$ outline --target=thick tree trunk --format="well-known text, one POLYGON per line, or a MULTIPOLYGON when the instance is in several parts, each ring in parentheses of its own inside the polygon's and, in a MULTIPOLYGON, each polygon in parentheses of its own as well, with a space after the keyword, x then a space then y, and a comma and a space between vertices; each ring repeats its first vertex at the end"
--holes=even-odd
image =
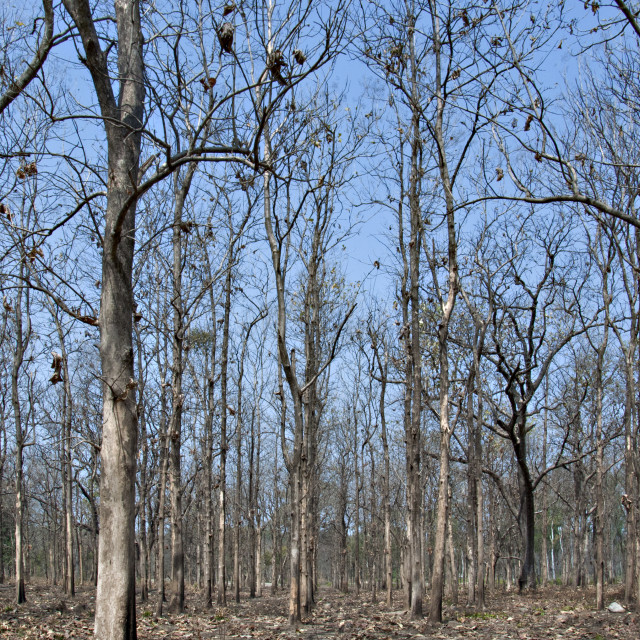
POLYGON ((115 96, 106 54, 101 50, 89 3, 84 0, 63 0, 79 32, 104 121, 108 148, 108 178, 102 265, 102 291, 100 317, 100 349, 103 385, 103 419, 99 562, 95 623, 95 637, 102 639, 134 639, 136 635, 135 610, 135 486, 138 427, 135 394, 132 329, 132 317, 134 308, 132 278, 136 201, 130 192, 137 184, 145 97, 143 47, 139 0, 116 0, 115 5, 119 96, 115 96))
MULTIPOLYGON (((527 463, 524 435, 525 425, 521 423, 519 431, 522 435, 517 446, 518 473, 520 497, 520 519, 519 524, 524 545, 523 556, 518 582, 519 591, 536 588, 535 556, 535 518, 534 491, 527 463)), ((525 417, 521 417, 522 423, 525 417)))
POLYGON ((301 620, 300 557, 300 494, 299 469, 292 469, 290 476, 290 555, 289 559, 290 565, 290 584, 288 621, 290 625, 294 625, 301 620))

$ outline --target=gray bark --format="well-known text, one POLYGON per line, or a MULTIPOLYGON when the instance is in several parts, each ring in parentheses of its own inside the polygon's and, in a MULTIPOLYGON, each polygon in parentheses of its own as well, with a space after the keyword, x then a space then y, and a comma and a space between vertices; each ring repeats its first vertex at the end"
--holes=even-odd
POLYGON ((13 80, 5 91, 0 97, 0 114, 17 98, 37 75, 44 64, 49 53, 55 43, 54 30, 54 13, 52 0, 43 0, 42 2, 44 13, 44 30, 42 37, 33 57, 27 64, 26 68, 18 77, 13 80))
POLYGON ((144 82, 143 41, 138 0, 115 0, 115 16, 117 33, 118 97, 114 93, 106 52, 102 50, 88 0, 64 0, 64 4, 75 24, 81 39, 103 120, 107 141, 108 180, 102 266, 102 293, 99 323, 103 389, 103 420, 99 558, 95 622, 96 638, 112 640, 136 639, 135 600, 135 486, 138 429, 135 392, 132 329, 132 317, 134 309, 132 278, 136 200, 132 195, 137 186, 145 94, 144 82))
POLYGON ((26 429, 23 423, 22 409, 19 394, 19 379, 25 352, 31 338, 31 328, 29 316, 28 291, 25 293, 22 278, 24 271, 23 261, 20 267, 20 278, 14 305, 15 335, 15 346, 11 374, 11 400, 15 425, 16 448, 15 455, 15 596, 16 604, 26 603, 25 582, 25 545, 24 522, 26 506, 25 502, 23 474, 23 461, 26 429), (23 319, 23 298, 26 294, 26 328, 23 319))

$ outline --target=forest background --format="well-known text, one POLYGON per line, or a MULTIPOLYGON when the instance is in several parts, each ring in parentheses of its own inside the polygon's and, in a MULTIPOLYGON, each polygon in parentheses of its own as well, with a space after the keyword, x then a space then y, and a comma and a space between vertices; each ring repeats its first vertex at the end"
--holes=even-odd
POLYGON ((0 95, 0 284, 3 302, 0 348, 0 580, 14 579, 17 604, 28 598, 28 580, 43 577, 73 594, 77 582, 97 582, 95 630, 98 638, 135 637, 135 597, 177 613, 185 608, 185 582, 201 589, 206 605, 286 587, 291 625, 310 614, 319 585, 384 593, 388 606, 400 596, 414 619, 441 620, 445 585, 479 609, 498 584, 532 590, 540 581, 596 585, 596 608, 604 607, 604 583, 622 580, 626 603, 637 601, 640 585, 638 424, 640 252, 638 241, 639 6, 630 2, 340 2, 237 3, 46 0, 31 6, 2 5, 0 95))

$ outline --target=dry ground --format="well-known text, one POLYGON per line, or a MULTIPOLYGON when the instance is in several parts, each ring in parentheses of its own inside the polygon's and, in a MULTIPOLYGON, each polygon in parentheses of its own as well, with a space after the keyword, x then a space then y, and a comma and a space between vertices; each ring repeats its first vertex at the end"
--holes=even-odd
MULTIPOLYGON (((401 593, 395 594, 398 605, 390 612, 382 603, 372 604, 369 593, 356 598, 353 594, 344 595, 329 589, 321 590, 317 598, 317 605, 310 619, 296 629, 289 627, 285 620, 286 601, 283 593, 250 601, 246 598, 238 605, 233 603, 223 609, 205 610, 196 592, 187 593, 188 609, 184 615, 169 615, 155 620, 152 604, 138 603, 138 639, 145 640, 191 638, 198 640, 243 638, 282 639, 304 638, 308 640, 340 639, 371 640, 414 638, 496 640, 506 639, 529 640, 640 640, 640 614, 636 608, 621 614, 593 611, 594 589, 549 587, 524 596, 501 592, 489 597, 486 611, 479 612, 463 607, 445 606, 443 624, 432 625, 425 621, 412 622, 401 609, 401 593)), ((91 639, 94 604, 94 590, 82 587, 74 598, 66 598, 59 588, 32 582, 27 588, 28 603, 17 608, 13 603, 13 584, 0 585, 0 639, 34 638, 56 640, 71 638, 91 639)), ((607 604, 613 600, 621 601, 622 593, 618 587, 607 592, 607 604)))

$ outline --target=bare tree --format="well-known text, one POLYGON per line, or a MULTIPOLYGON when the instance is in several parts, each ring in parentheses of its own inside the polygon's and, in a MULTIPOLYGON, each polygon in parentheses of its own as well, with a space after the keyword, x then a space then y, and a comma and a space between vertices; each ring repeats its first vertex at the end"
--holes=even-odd
MULTIPOLYGON (((52 48, 67 37, 67 34, 54 34, 54 13, 53 0, 42 0, 43 17, 38 16, 34 21, 34 26, 31 36, 36 32, 36 25, 41 22, 43 27, 42 31, 38 31, 32 59, 27 62, 26 67, 18 73, 20 65, 6 56, 6 52, 15 47, 15 42, 2 48, 5 55, 1 62, 2 72, 0 80, 0 115, 21 94, 36 77, 42 68, 52 48)), ((15 33, 16 40, 22 38, 23 34, 15 33)), ((24 23, 20 25, 26 32, 28 28, 24 23)))
POLYGON ((61 404, 61 472, 63 487, 64 537, 65 543, 64 588, 66 593, 71 596, 75 596, 74 555, 74 547, 73 540, 75 527, 73 509, 73 484, 72 445, 71 441, 72 429, 73 402, 67 350, 65 344, 65 337, 57 309, 52 308, 51 301, 47 300, 50 312, 54 320, 61 353, 52 352, 54 374, 49 381, 54 384, 62 381, 61 404))
POLYGON ((372 377, 377 378, 380 384, 379 411, 384 464, 383 481, 383 497, 382 495, 384 526, 384 556, 385 560, 384 577, 384 582, 386 589, 386 605, 391 609, 393 602, 393 582, 391 536, 391 507, 390 484, 390 459, 386 415, 386 391, 389 375, 389 360, 390 356, 385 333, 378 327, 370 325, 368 329, 368 335, 371 341, 371 346, 374 352, 374 358, 371 363, 371 367, 377 367, 369 373, 372 377))
MULTIPOLYGON (((407 149, 398 204, 399 219, 404 206, 408 208, 406 239, 401 238, 398 248, 402 256, 402 334, 407 350, 405 413, 408 485, 414 496, 409 502, 409 514, 416 524, 408 524, 411 571, 406 570, 406 577, 416 579, 409 593, 412 616, 421 618, 423 581, 420 557, 421 545, 417 504, 411 504, 420 489, 413 490, 412 474, 420 478, 420 415, 424 392, 421 381, 420 347, 422 304, 419 293, 422 280, 420 263, 424 251, 438 312, 432 315, 438 347, 438 405, 436 409, 440 426, 438 513, 435 535, 430 619, 440 621, 442 616, 446 530, 449 513, 448 494, 450 446, 454 423, 450 415, 449 333, 460 285, 458 270, 458 227, 461 218, 471 205, 469 195, 461 184, 472 169, 474 151, 479 155, 492 123, 498 118, 503 107, 495 98, 518 74, 517 68, 502 52, 493 34, 500 21, 494 12, 485 12, 472 3, 463 6, 435 1, 407 2, 391 8, 381 7, 372 15, 372 29, 364 34, 362 47, 368 63, 391 90, 390 103, 396 110, 394 125, 407 149), (465 123, 462 134, 453 134, 453 121, 465 123)), ((529 31, 517 35, 520 65, 525 65, 539 45, 529 31)), ((517 15, 521 8, 517 3, 509 6, 509 17, 517 15)))
POLYGON ((133 299, 132 276, 136 199, 130 196, 137 186, 145 96, 144 82, 143 41, 140 24, 140 8, 137 0, 124 0, 115 4, 118 47, 117 51, 119 78, 116 95, 106 52, 102 48, 90 6, 85 0, 65 0, 64 4, 78 30, 100 107, 107 139, 109 183, 105 216, 100 323, 101 337, 100 348, 104 389, 101 494, 101 521, 95 631, 98 638, 135 638, 135 483, 138 430, 135 391, 132 332, 133 299))
POLYGON ((595 376, 596 404, 595 408, 596 428, 595 436, 596 444, 595 514, 594 523, 595 557, 596 609, 604 609, 604 542, 605 513, 604 506, 604 479, 605 475, 604 448, 605 442, 603 420, 603 413, 605 377, 605 358, 607 350, 611 317, 610 311, 612 299, 609 275, 616 255, 615 246, 603 229, 599 226, 596 237, 592 243, 592 251, 600 273, 602 292, 602 300, 604 311, 604 324, 599 344, 595 345, 591 339, 591 345, 595 349, 597 358, 595 376))
MULTIPOLYGON (((24 452, 28 425, 25 424, 19 391, 20 376, 26 352, 30 342, 32 334, 29 299, 29 291, 25 286, 23 281, 19 279, 16 290, 17 294, 13 305, 14 311, 15 348, 11 372, 11 400, 15 429, 15 591, 16 604, 26 603, 25 582, 25 549, 24 526, 26 503, 23 477, 24 471, 24 452)), ((19 275, 23 278, 25 269, 24 262, 21 262, 19 275)))
POLYGON ((507 277, 517 288, 507 288, 499 296, 496 287, 498 280, 492 285, 495 309, 491 322, 492 345, 486 357, 493 363, 504 384, 503 392, 508 403, 506 408, 491 401, 497 427, 494 432, 511 442, 517 464, 520 505, 517 515, 523 546, 523 557, 518 582, 520 590, 536 586, 534 555, 535 519, 534 490, 548 470, 534 477, 528 458, 528 417, 533 407, 535 396, 557 354, 592 323, 593 319, 578 322, 575 310, 581 308, 579 292, 584 285, 584 269, 580 265, 580 256, 569 252, 571 227, 558 220, 541 234, 526 237, 526 223, 521 226, 523 235, 510 238, 511 249, 501 260, 507 267, 507 277), (541 273, 533 280, 527 276, 527 264, 536 251, 540 252, 538 264, 545 264, 541 273), (566 318, 564 325, 558 327, 556 316, 566 318))

